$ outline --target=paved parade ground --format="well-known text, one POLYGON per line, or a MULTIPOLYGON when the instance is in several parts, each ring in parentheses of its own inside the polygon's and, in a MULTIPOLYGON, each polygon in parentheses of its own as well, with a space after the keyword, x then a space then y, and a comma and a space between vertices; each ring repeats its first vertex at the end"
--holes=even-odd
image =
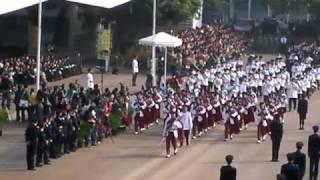
MULTIPOLYGON (((0 138, 0 180, 106 180, 218 180, 220 167, 225 164, 224 159, 225 155, 230 154, 235 155, 234 164, 238 169, 238 180, 273 180, 280 169, 281 164, 286 163, 286 153, 295 151, 295 142, 302 140, 305 144, 303 151, 307 152, 307 138, 311 133, 311 126, 319 122, 320 93, 316 92, 312 97, 309 104, 309 112, 304 131, 298 130, 298 114, 295 112, 290 112, 285 115, 284 135, 280 150, 280 162, 270 162, 271 158, 271 142, 270 138, 265 142, 261 144, 256 144, 256 125, 252 123, 247 131, 243 131, 231 141, 223 142, 223 127, 221 124, 202 137, 192 141, 191 146, 180 149, 177 155, 169 159, 164 158, 165 154, 165 149, 164 144, 160 144, 161 138, 161 125, 155 126, 145 132, 141 135, 133 135, 133 131, 130 130, 123 134, 114 137, 114 143, 107 139, 99 146, 87 148, 83 148, 74 153, 66 155, 56 160, 52 160, 52 165, 39 168, 33 172, 27 171, 25 160, 24 125, 12 123, 4 130, 4 136, 0 138)), ((120 81, 126 84, 131 84, 131 78, 130 74, 122 75, 105 75, 105 87, 116 87, 120 81)), ((78 78, 80 82, 84 83, 86 74, 79 76, 70 78, 64 82, 71 82, 78 78)), ((140 85, 144 82, 144 77, 140 76, 138 80, 140 85)), ((98 73, 95 81, 99 83, 100 76, 98 73)), ((308 176, 309 170, 307 161, 307 167, 306 176, 308 176)))

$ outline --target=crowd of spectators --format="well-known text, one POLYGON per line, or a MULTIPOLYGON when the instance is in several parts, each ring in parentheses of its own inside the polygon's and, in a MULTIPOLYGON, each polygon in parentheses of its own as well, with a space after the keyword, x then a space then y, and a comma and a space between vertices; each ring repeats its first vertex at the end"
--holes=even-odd
MULTIPOLYGON (((35 82, 36 76, 36 71, 37 66, 36 57, 32 56, 23 56, 21 57, 16 57, 0 59, 0 74, 3 76, 8 76, 8 78, 16 84, 31 84, 35 82)), ((49 81, 55 81, 67 77, 77 74, 81 72, 79 65, 71 61, 70 57, 60 57, 51 55, 49 56, 45 56, 41 57, 41 71, 42 69, 41 75, 45 80, 49 81)))
POLYGON ((211 58, 218 59, 227 56, 238 56, 245 52, 248 42, 244 35, 233 31, 232 28, 222 24, 216 24, 212 25, 205 25, 200 28, 194 29, 188 29, 177 34, 176 35, 183 40, 183 45, 175 49, 175 52, 184 59, 191 58, 195 60, 202 60, 206 61, 211 58))
MULTIPOLYGON (((128 108, 129 98, 129 94, 128 89, 121 85, 120 89, 116 88, 111 91, 107 88, 102 92, 96 84, 93 89, 86 89, 80 86, 77 81, 69 84, 67 88, 63 85, 50 88, 43 86, 37 93, 33 89, 29 92, 24 88, 19 86, 19 91, 16 92, 17 102, 17 107, 24 109, 18 112, 23 113, 27 109, 30 126, 26 129, 27 155, 28 170, 33 170, 35 166, 39 167, 45 164, 49 164, 51 159, 58 158, 65 154, 75 151, 78 147, 87 146, 97 146, 107 134, 112 137, 112 132, 118 131, 120 127, 131 123, 131 116, 128 108), (26 101, 25 105, 22 106, 21 100, 26 101)), ((25 117, 25 115, 20 116, 25 117)))
MULTIPOLYGON (((13 96, 15 91, 19 90, 18 85, 24 86, 34 84, 36 80, 36 76, 37 72, 36 67, 36 57, 32 56, 21 56, 23 57, 4 58, 0 60, 0 91, 2 95, 2 99, 1 104, 3 108, 7 107, 9 110, 12 100, 14 99, 13 96)), ((60 57, 51 55, 41 57, 41 69, 40 78, 42 84, 46 84, 49 82, 58 80, 75 75, 81 73, 81 68, 79 64, 74 62, 68 57, 60 57)))

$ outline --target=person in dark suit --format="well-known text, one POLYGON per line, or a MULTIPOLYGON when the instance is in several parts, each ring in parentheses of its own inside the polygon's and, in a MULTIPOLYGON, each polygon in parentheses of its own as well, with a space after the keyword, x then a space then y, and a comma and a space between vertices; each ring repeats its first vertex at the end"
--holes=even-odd
POLYGON ((225 159, 227 163, 227 165, 226 166, 222 166, 220 170, 220 180, 236 180, 236 176, 237 172, 236 168, 231 166, 231 164, 233 160, 233 156, 231 155, 227 155, 225 159))
POLYGON ((273 162, 277 162, 278 161, 279 153, 280 146, 283 134, 283 126, 280 120, 279 116, 276 116, 274 120, 272 121, 271 126, 271 131, 272 149, 272 160, 273 162))
POLYGON ((38 132, 37 121, 33 120, 33 121, 34 122, 30 123, 25 132, 26 149, 26 153, 27 167, 28 170, 35 170, 35 157, 37 148, 38 138, 38 132))
POLYGON ((277 180, 286 180, 284 175, 280 174, 276 174, 278 175, 276 176, 277 180))
POLYGON ((299 178, 299 167, 295 164, 294 163, 294 155, 292 153, 288 153, 290 154, 287 154, 287 157, 288 163, 287 163, 283 165, 282 164, 281 170, 281 174, 284 175, 286 180, 298 180, 299 178))
POLYGON ((296 145, 297 151, 293 153, 294 157, 294 164, 298 165, 300 172, 299 176, 299 180, 303 180, 304 174, 305 176, 306 162, 306 155, 302 152, 303 144, 304 146, 303 142, 297 142, 296 145))
POLYGON ((299 115, 300 128, 298 129, 303 130, 304 128, 304 121, 306 120, 308 109, 308 100, 307 102, 306 97, 304 94, 300 100, 299 99, 297 111, 299 115))
POLYGON ((318 134, 317 134, 319 130, 319 126, 316 125, 312 127, 313 129, 314 134, 310 135, 308 141, 308 155, 310 159, 310 176, 309 174, 310 180, 316 179, 314 180, 316 180, 318 175, 319 156, 320 146, 320 138, 318 134))

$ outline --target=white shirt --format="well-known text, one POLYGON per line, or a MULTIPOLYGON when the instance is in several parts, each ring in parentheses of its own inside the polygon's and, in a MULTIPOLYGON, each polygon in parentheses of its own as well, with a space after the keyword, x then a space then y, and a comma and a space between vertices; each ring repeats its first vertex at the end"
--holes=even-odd
POLYGON ((132 63, 132 72, 134 73, 138 73, 139 71, 138 63, 137 59, 134 59, 132 63))
POLYGON ((94 87, 94 80, 93 75, 89 72, 87 75, 87 88, 89 89, 93 89, 94 87))
POLYGON ((181 112, 180 116, 180 120, 183 126, 183 130, 191 130, 193 126, 192 117, 190 112, 181 112))

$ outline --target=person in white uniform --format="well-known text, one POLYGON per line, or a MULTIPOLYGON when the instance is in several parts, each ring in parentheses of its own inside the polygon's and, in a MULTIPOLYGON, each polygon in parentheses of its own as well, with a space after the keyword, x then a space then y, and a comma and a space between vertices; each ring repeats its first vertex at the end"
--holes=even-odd
POLYGON ((93 90, 94 86, 94 78, 91 72, 91 68, 88 69, 87 80, 87 88, 93 90))

